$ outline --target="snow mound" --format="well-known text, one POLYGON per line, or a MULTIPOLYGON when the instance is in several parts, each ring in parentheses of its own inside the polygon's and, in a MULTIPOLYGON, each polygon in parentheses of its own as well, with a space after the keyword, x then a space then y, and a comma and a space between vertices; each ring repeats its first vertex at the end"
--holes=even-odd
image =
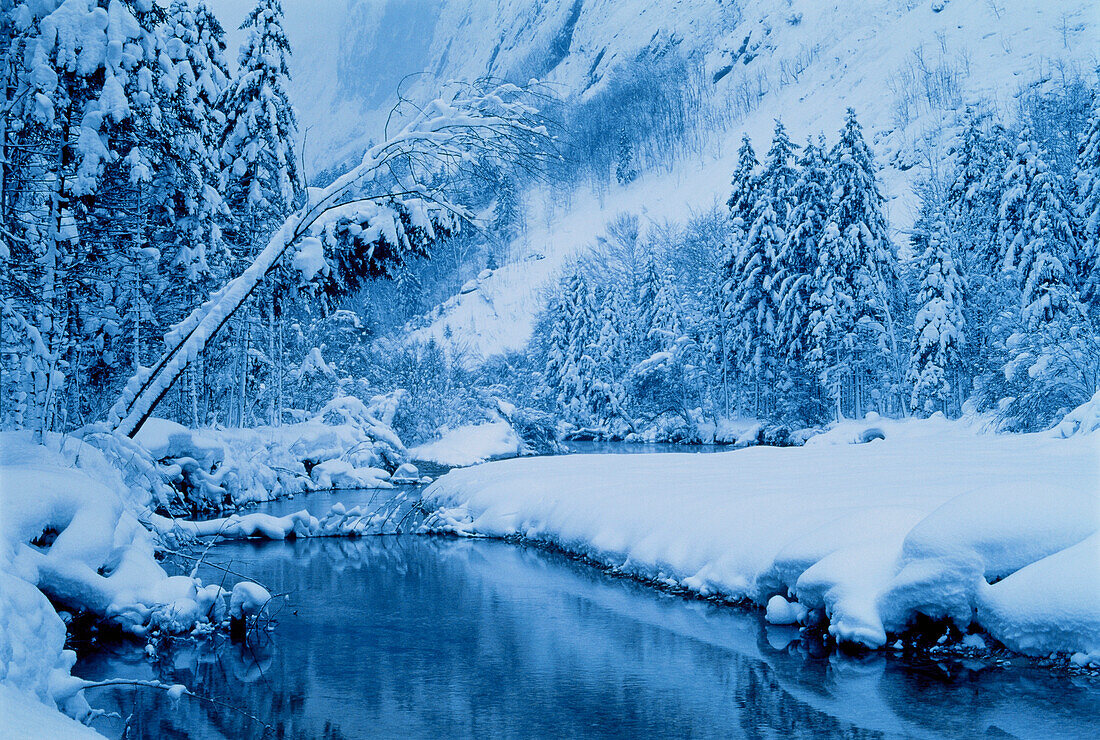
POLYGON ((1023 653, 1041 655, 1052 651, 1091 654, 1100 651, 1100 548, 1100 534, 1095 534, 1087 539, 1020 569, 1002 581, 983 588, 977 607, 978 619, 988 631, 1008 647, 1023 653))
POLYGON ((516 536, 545 541, 640 577, 668 576, 697 593, 768 604, 770 617, 787 624, 794 610, 826 616, 831 634, 840 642, 879 648, 922 615, 984 630, 1010 648, 1030 654, 1076 651, 1086 655, 1100 648, 1100 560, 1096 556, 1100 456, 1089 438, 1059 440, 1047 435, 981 435, 972 426, 936 419, 902 422, 874 419, 826 432, 823 442, 790 448, 756 447, 718 454, 587 455, 509 460, 448 473, 426 489, 424 503, 435 509, 426 526, 434 531, 501 537, 516 536), (849 444, 872 423, 886 438, 859 445, 849 444))
POLYGON ((1066 415, 1060 423, 1054 428, 1054 435, 1060 438, 1067 438, 1075 435, 1092 433, 1100 429, 1100 390, 1091 399, 1066 415))
POLYGON ((440 439, 411 449, 408 453, 412 459, 431 462, 452 467, 461 467, 474 465, 490 460, 496 460, 524 455, 527 446, 514 428, 507 421, 499 420, 493 422, 462 426, 444 433, 440 439))
POLYGON ((214 511, 248 502, 261 501, 310 490, 334 488, 390 488, 388 469, 394 469, 406 459, 405 447, 392 428, 392 419, 404 391, 374 397, 368 405, 353 396, 340 396, 327 403, 311 420, 277 427, 192 430, 166 419, 149 418, 135 438, 159 463, 159 467, 179 493, 177 502, 183 510, 214 511))
POLYGON ((83 682, 69 675, 76 654, 64 648, 67 629, 54 606, 75 614, 86 613, 140 637, 154 630, 184 633, 220 617, 223 591, 218 585, 204 586, 198 578, 168 575, 156 559, 154 535, 142 522, 154 500, 153 490, 129 485, 146 474, 153 463, 138 456, 142 449, 133 447, 135 472, 119 470, 110 459, 130 443, 119 440, 105 452, 83 439, 47 434, 44 445, 35 443, 30 432, 0 433, 0 686, 5 704, 20 704, 19 716, 36 716, 39 710, 28 699, 82 720, 91 711, 81 693, 83 682))

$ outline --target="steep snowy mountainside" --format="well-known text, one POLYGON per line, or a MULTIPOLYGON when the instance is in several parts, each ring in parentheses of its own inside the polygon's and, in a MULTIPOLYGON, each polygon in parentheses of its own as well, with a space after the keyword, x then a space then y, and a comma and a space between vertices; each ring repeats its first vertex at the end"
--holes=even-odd
MULTIPOLYGON (((640 49, 675 45, 687 56, 706 54, 714 39, 739 20, 738 3, 725 0, 423 0, 284 0, 287 33, 294 49, 292 93, 306 141, 306 172, 315 172, 358 155, 370 141, 381 138, 399 86, 403 95, 414 100, 429 99, 442 83, 452 80, 470 80, 488 75, 520 81, 536 78, 552 84, 565 95, 598 88, 608 71, 632 59, 640 49)), ((252 0, 212 0, 227 29, 235 29, 252 4, 252 0)), ((231 45, 235 51, 241 37, 231 32, 231 45)))
POLYGON ((947 3, 870 0, 856 4, 777 0, 746 5, 743 21, 716 41, 706 60, 712 78, 722 73, 734 58, 733 69, 718 81, 716 95, 736 95, 748 85, 761 85, 753 111, 737 117, 715 140, 707 157, 681 159, 668 171, 649 171, 625 187, 614 187, 603 197, 578 192, 570 207, 531 214, 528 231, 514 247, 517 260, 482 280, 478 290, 455 297, 433 315, 431 325, 413 335, 457 342, 473 356, 522 348, 544 303, 545 289, 572 255, 593 243, 616 213, 637 212, 644 224, 683 220, 693 212, 726 200, 740 134, 748 133, 760 154, 766 150, 776 118, 781 118, 796 143, 823 132, 832 141, 848 106, 854 107, 876 152, 890 220, 902 245, 917 209, 911 186, 926 163, 943 157, 944 128, 966 104, 989 102, 1011 119, 1019 92, 1065 75, 1090 76, 1100 60, 1100 12, 1090 0, 1038 3, 1021 0, 953 0, 947 3), (742 45, 747 37, 755 55, 747 65, 742 45), (523 258, 536 252, 546 259, 523 258))
MULTIPOLYGON (((549 282, 576 250, 592 244, 610 218, 624 211, 639 213, 643 224, 676 220, 726 199, 738 141, 743 131, 752 137, 759 153, 766 150, 774 119, 780 116, 796 143, 821 132, 833 138, 847 106, 855 107, 878 159, 891 221, 901 241, 915 214, 911 186, 922 165, 943 156, 935 150, 955 112, 969 103, 990 102, 1011 118, 1019 90, 1068 75, 1091 76, 1100 61, 1100 14, 1093 0, 862 0, 856 3, 809 0, 560 0, 285 0, 288 33, 295 48, 293 94, 305 140, 306 171, 310 174, 348 159, 381 136, 398 84, 410 98, 427 97, 441 82, 490 74, 518 79, 541 78, 572 100, 585 100, 642 55, 674 52, 701 68, 706 101, 719 115, 701 154, 683 157, 622 187, 613 184, 608 192, 545 193, 528 199, 527 229, 511 247, 511 262, 433 311, 430 325, 416 334, 460 344, 475 356, 523 347, 549 282)), ((228 27, 235 26, 252 0, 214 0, 228 27)))

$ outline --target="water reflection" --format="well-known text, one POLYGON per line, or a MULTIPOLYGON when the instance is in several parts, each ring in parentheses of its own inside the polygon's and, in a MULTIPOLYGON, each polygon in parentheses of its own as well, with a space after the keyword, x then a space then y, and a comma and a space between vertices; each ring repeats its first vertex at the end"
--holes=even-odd
MULTIPOLYGON (((559 557, 503 543, 403 537, 219 545, 215 559, 291 595, 270 638, 242 647, 223 641, 179 644, 151 665, 132 647, 86 657, 73 672, 89 678, 130 676, 180 682, 262 718, 282 737, 322 738, 463 736, 508 737, 582 736, 901 737, 1019 736, 1024 737, 1096 737, 1097 685, 1028 668, 998 669, 949 675, 936 666, 914 666, 876 655, 861 660, 812 654, 799 643, 797 630, 764 628, 758 616, 660 594, 628 582, 613 580, 559 557)), ((94 704, 131 717, 131 737, 239 738, 260 736, 263 729, 243 716, 185 698, 176 710, 160 691, 100 688, 91 698, 94 704)), ((95 726, 113 738, 123 734, 123 721, 100 720, 95 726)))

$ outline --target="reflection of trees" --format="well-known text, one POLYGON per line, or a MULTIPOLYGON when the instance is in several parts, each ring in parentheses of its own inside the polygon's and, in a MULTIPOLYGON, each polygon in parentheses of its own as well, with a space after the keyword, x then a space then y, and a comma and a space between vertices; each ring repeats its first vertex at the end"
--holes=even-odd
MULTIPOLYGON (((771 644, 753 618, 661 596, 550 556, 499 543, 410 537, 233 544, 216 547, 218 561, 233 563, 274 589, 291 592, 272 637, 242 647, 223 640, 175 643, 154 667, 139 660, 85 661, 75 672, 85 676, 132 675, 182 683, 262 717, 280 737, 449 736, 606 736, 642 731, 650 736, 879 737, 878 729, 930 729, 929 734, 968 734, 982 723, 962 717, 959 725, 941 715, 969 700, 929 690, 919 675, 877 655, 862 660, 812 655, 798 641, 786 646, 775 634, 771 644), (868 705, 883 716, 866 723, 868 705), (923 717, 921 706, 943 707, 923 717)), ((134 737, 257 737, 260 728, 243 717, 186 699, 173 712, 163 692, 112 690, 122 715, 134 713, 134 737)), ((104 689, 92 701, 107 708, 104 689)))

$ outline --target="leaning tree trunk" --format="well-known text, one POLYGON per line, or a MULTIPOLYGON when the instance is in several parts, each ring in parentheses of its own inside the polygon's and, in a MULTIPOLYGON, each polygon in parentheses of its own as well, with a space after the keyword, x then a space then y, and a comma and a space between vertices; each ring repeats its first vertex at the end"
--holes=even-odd
POLYGON ((525 101, 529 93, 526 89, 504 82, 496 87, 480 90, 471 86, 423 107, 399 133, 369 150, 359 165, 322 190, 314 190, 308 204, 286 220, 249 267, 174 328, 165 338, 166 351, 152 368, 143 369, 130 380, 109 415, 109 424, 115 431, 133 437, 186 367, 198 357, 209 341, 240 308, 284 256, 324 213, 334 208, 364 201, 392 201, 407 195, 433 202, 450 214, 468 218, 472 215, 462 207, 438 199, 421 183, 447 180, 437 176, 443 172, 469 166, 476 153, 534 171, 552 158, 551 136, 536 110, 525 101), (364 197, 358 190, 380 171, 397 177, 397 190, 364 197), (399 159, 410 168, 392 166, 399 159))

